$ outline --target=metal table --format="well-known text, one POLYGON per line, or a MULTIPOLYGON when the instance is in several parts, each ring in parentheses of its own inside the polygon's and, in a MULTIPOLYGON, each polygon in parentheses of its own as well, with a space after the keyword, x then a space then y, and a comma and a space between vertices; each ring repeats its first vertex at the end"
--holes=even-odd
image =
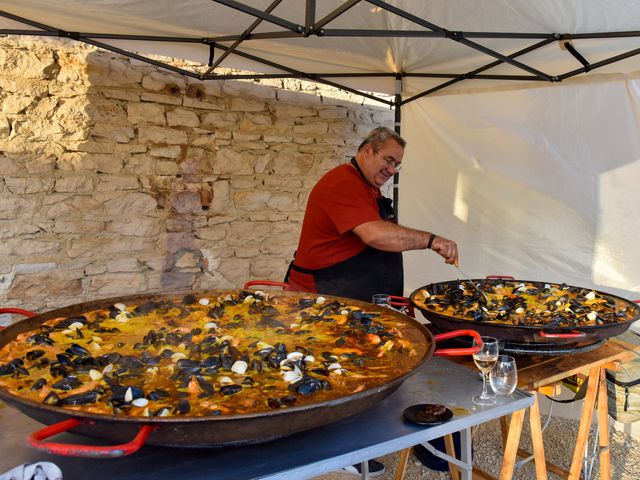
MULTIPOLYGON (((48 455, 32 449, 26 443, 27 436, 43 426, 8 406, 0 409, 0 472, 5 472, 22 463, 49 461, 60 466, 65 479, 89 478, 96 480, 117 478, 122 480, 145 479, 214 479, 219 480, 308 478, 404 449, 461 430, 462 462, 471 465, 470 427, 516 412, 524 414, 524 410, 533 404, 533 395, 517 390, 509 397, 499 397, 498 404, 488 407, 476 407, 471 400, 472 395, 480 392, 482 383, 477 371, 473 371, 442 358, 434 357, 428 361, 392 395, 367 411, 338 422, 267 443, 250 446, 215 449, 186 449, 146 446, 132 455, 112 460, 99 460, 48 455), (418 403, 443 403, 455 413, 451 420, 440 425, 425 427, 406 422, 401 415, 405 408, 418 403)), ((72 434, 56 436, 55 441, 74 443, 98 444, 102 441, 72 434)), ((517 448, 520 431, 517 427, 517 438, 513 439, 517 448)))

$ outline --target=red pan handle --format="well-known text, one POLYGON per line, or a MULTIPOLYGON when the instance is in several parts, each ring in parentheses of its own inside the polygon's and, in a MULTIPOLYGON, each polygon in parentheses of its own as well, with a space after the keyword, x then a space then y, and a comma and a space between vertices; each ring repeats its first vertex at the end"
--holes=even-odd
POLYGON ((396 307, 402 307, 406 308, 407 314, 410 316, 415 318, 415 313, 413 305, 409 298, 404 297, 400 296, 389 295, 389 305, 396 307))
MULTIPOLYGON (((478 343, 482 344, 481 336, 476 330, 456 330, 435 335, 434 337, 435 341, 444 340, 465 335, 472 336, 478 343)), ((476 353, 480 350, 480 346, 476 345, 475 347, 461 348, 456 348, 437 350, 434 351, 433 355, 438 356, 455 356, 472 355, 476 353)))
MULTIPOLYGON (((0 308, 0 314, 15 314, 22 315, 28 317, 33 317, 37 315, 36 313, 18 308, 0 308)), ((0 326, 0 330, 1 330, 5 328, 4 326, 0 326)))
POLYGON ((486 279, 506 279, 515 280, 515 277, 508 275, 488 275, 487 274, 486 279))
POLYGON ((586 333, 578 331, 574 331, 567 333, 547 333, 543 330, 538 334, 543 338, 576 338, 585 337, 586 333))
POLYGON ((247 289, 253 286, 271 286, 280 287, 284 290, 289 290, 289 284, 285 282, 274 281, 264 280, 255 280, 253 281, 249 281, 244 284, 243 289, 247 289))
POLYGON ((56 442, 41 442, 50 437, 67 431, 85 422, 70 417, 69 419, 56 423, 31 434, 28 438, 28 443, 34 448, 45 453, 76 457, 95 458, 114 458, 129 455, 139 450, 143 445, 150 433, 159 427, 148 425, 142 425, 139 430, 135 438, 130 442, 118 445, 108 446, 100 446, 54 443, 56 442))
POLYGON ((635 299, 637 300, 633 300, 633 302, 638 303, 640 303, 640 299, 635 299))

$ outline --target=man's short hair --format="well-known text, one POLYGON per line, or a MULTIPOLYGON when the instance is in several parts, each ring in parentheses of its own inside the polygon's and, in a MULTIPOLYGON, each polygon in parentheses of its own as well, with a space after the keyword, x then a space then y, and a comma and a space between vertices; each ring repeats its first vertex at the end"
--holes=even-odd
POLYGON ((368 144, 371 144, 372 148, 376 152, 383 146, 388 139, 392 138, 404 149, 406 145, 406 141, 397 133, 387 127, 377 127, 371 131, 363 141, 358 148, 358 152, 368 144))

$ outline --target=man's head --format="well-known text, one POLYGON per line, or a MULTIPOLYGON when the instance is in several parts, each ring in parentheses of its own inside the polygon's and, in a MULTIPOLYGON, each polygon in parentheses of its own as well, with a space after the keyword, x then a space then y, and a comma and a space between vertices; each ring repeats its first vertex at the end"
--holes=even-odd
POLYGON ((392 130, 386 127, 378 127, 370 132, 359 147, 356 156, 356 160, 369 184, 373 186, 380 187, 396 173, 399 167, 403 157, 406 141, 392 130))

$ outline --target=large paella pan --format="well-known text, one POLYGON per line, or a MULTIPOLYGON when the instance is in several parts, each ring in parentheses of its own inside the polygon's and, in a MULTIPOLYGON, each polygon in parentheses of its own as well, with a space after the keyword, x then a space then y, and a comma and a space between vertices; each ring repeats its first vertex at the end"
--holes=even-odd
MULTIPOLYGON (((434 337, 417 321, 388 309, 349 299, 295 293, 230 290, 182 294, 135 296, 85 303, 52 311, 21 321, 0 332, 0 397, 42 423, 49 424, 67 419, 74 432, 122 442, 142 433, 150 444, 182 446, 216 446, 262 442, 328 423, 362 411, 392 393, 421 364, 434 353, 434 337)), ((86 455, 79 446, 73 450, 48 447, 49 452, 86 455)))

